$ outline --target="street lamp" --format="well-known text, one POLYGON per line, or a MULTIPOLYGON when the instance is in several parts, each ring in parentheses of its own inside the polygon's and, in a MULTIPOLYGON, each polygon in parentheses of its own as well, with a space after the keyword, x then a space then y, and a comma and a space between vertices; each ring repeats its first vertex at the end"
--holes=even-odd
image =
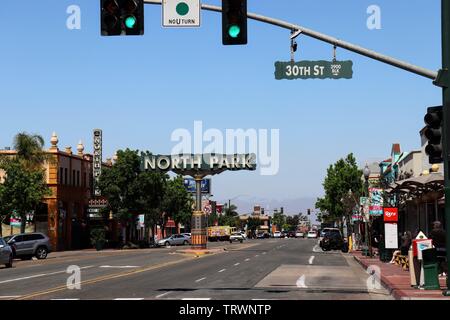
MULTIPOLYGON (((371 236, 370 227, 370 221, 371 217, 370 216, 370 211, 368 219, 366 217, 366 229, 365 227, 366 233, 366 244, 368 248, 370 258, 371 257, 372 257, 371 236)), ((369 178, 371 173, 370 169, 367 163, 363 171, 364 176, 365 180, 365 191, 366 197, 369 197, 369 178)))

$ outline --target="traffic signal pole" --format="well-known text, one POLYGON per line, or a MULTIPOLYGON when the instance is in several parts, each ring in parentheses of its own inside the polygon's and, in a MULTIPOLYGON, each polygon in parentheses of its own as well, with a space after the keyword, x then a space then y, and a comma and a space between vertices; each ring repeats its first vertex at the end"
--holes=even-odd
MULTIPOLYGON (((436 80, 435 84, 443 87, 443 134, 444 184, 445 206, 445 215, 447 259, 447 270, 450 270, 450 176, 449 172, 450 168, 450 85, 449 72, 448 72, 450 65, 450 0, 442 0, 442 67, 436 80)), ((450 296, 450 277, 447 273, 447 290, 442 293, 446 296, 450 296)))

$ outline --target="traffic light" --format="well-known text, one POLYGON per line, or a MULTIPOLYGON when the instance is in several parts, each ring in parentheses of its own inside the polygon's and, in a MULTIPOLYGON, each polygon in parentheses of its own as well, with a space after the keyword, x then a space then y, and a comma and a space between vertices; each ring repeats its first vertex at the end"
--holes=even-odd
POLYGON ((425 137, 428 139, 428 144, 425 149, 426 154, 429 156, 429 164, 442 163, 443 161, 442 133, 443 117, 443 110, 442 106, 428 108, 427 113, 424 118, 425 123, 427 125, 424 132, 425 137))
POLYGON ((101 34, 104 36, 131 35, 144 35, 144 0, 101 0, 101 34))
POLYGON ((311 213, 311 209, 307 209, 307 215, 310 215, 311 213))
POLYGON ((223 45, 240 45, 247 44, 247 0, 222 0, 222 37, 223 45))

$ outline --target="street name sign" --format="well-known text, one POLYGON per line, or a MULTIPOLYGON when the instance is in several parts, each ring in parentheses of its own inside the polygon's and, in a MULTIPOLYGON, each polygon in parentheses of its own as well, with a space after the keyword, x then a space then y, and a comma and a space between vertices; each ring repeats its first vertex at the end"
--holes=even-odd
POLYGON ((349 60, 347 61, 326 61, 322 60, 318 61, 311 61, 303 60, 305 61, 293 62, 281 62, 279 61, 275 62, 275 79, 280 80, 285 79, 289 80, 300 79, 351 79, 353 75, 353 62, 349 60))
POLYGON ((162 17, 163 27, 200 27, 200 21, 201 7, 200 0, 162 0, 162 17))

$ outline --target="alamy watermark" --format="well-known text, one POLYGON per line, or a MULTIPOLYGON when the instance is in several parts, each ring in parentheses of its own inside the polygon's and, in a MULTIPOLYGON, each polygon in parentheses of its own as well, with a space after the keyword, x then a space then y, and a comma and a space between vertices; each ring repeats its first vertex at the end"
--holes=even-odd
POLYGON ((67 268, 66 273, 70 274, 71 275, 67 278, 66 285, 69 290, 81 290, 81 270, 80 266, 72 265, 67 268))
POLYGON ((171 152, 172 155, 185 154, 252 154, 256 155, 257 168, 262 176, 275 175, 278 173, 280 164, 280 129, 256 129, 252 128, 246 129, 226 129, 224 132, 216 128, 211 128, 204 130, 203 121, 194 121, 193 133, 189 130, 185 128, 179 128, 173 131, 171 135, 171 141, 176 143, 171 152))
POLYGON ((367 18, 367 22, 366 24, 368 29, 371 30, 379 30, 382 28, 381 23, 381 8, 377 5, 370 5, 367 9, 367 14, 370 16, 367 18))
POLYGON ((69 16, 67 18, 66 23, 66 27, 70 30, 80 30, 81 28, 81 8, 77 5, 70 5, 69 7, 68 5, 66 12, 69 16))

